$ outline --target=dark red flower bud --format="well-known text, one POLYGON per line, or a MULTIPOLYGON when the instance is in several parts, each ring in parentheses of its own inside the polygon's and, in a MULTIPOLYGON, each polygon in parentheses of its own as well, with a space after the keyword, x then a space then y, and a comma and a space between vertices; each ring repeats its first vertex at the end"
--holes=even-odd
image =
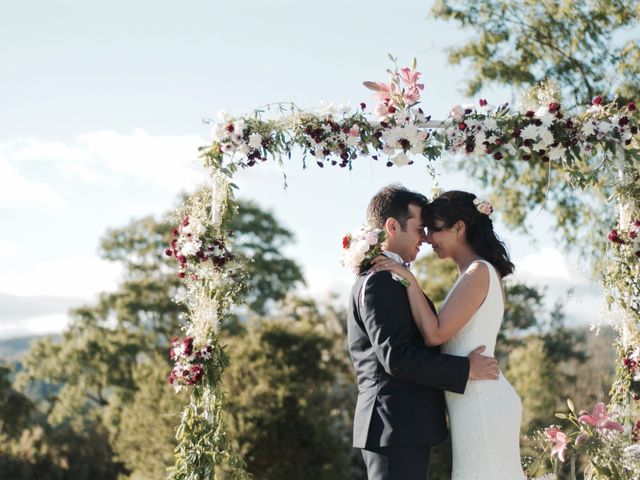
POLYGON ((560 108, 560 104, 556 102, 553 102, 549 104, 549 111, 552 113, 556 113, 560 108))
POLYGON ((182 222, 182 226, 188 226, 189 224, 189 218, 188 216, 184 218, 182 222))
POLYGON ((480 99, 479 101, 479 105, 482 107, 486 106, 488 103, 486 99, 480 99))
POLYGON ((472 109, 468 108, 464 110, 464 112, 467 116, 468 115, 472 113, 472 109))
POLYGON ((533 118, 535 116, 535 112, 530 110, 526 112, 525 115, 528 118, 533 118))
POLYGON ((172 230, 172 236, 175 237, 179 235, 179 230, 176 228, 172 230))
POLYGON ((513 131, 512 136, 515 138, 519 138, 521 134, 521 130, 517 128, 513 131))
POLYGON ((165 255, 170 256, 172 256, 173 253, 171 249, 169 248, 168 247, 165 251, 165 255))
POLYGON ((495 154, 494 152, 493 158, 497 160, 501 160, 503 157, 502 153, 500 152, 496 152, 495 154))
POLYGON ((530 161, 532 157, 530 156, 532 155, 523 155, 522 158, 524 161, 530 161))
POLYGON ((392 114, 396 112, 396 108, 394 106, 390 106, 387 108, 387 112, 390 114, 392 114))
POLYGON ((464 122, 460 122, 458 125, 459 130, 463 131, 467 129, 467 124, 464 122))
POLYGON ((630 112, 632 112, 636 110, 636 104, 633 102, 629 102, 627 106, 627 110, 630 112))
POLYGON ((472 143, 467 143, 465 147, 467 153, 472 153, 474 151, 475 147, 476 146, 472 143))
POLYGON ((594 105, 600 105, 602 103, 603 99, 601 96, 595 96, 597 97, 593 98, 592 103, 594 105))
POLYGON ((394 164, 390 161, 389 160, 386 164, 387 167, 392 167, 393 165, 394 164))
POLYGON ((366 108, 366 104, 363 102, 360 103, 360 108, 363 110, 367 109, 366 108))
POLYGON ((638 127, 634 125, 630 129, 631 133, 635 135, 636 134, 638 133, 638 127))
POLYGON ((185 276, 185 272, 179 272, 177 276, 179 277, 177 278, 185 278, 186 274, 185 276))
POLYGON ((618 123, 619 123, 620 126, 624 126, 628 124, 629 122, 629 120, 627 116, 624 116, 620 118, 618 123))
POLYGON ((228 124, 226 127, 226 131, 230 133, 234 132, 235 128, 233 124, 228 124))

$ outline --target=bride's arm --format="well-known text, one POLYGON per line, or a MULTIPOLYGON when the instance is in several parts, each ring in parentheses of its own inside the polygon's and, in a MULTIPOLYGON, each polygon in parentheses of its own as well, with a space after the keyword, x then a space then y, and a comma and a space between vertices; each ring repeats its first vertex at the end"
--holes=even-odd
POLYGON ((483 302, 489 288, 489 276, 488 267, 480 262, 475 263, 468 269, 451 294, 446 304, 437 317, 429 305, 417 281, 410 271, 395 261, 385 258, 376 261, 372 271, 378 271, 387 270, 397 274, 408 280, 410 284, 407 290, 411 311, 415 322, 424 339, 426 344, 431 346, 440 345, 455 335, 470 319, 483 302))

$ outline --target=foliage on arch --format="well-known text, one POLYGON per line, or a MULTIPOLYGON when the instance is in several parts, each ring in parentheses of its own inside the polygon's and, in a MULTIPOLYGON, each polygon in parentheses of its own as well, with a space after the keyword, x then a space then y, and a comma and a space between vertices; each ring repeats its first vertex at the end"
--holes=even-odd
MULTIPOLYGON (((176 257, 188 293, 182 300, 190 311, 184 339, 175 339, 171 354, 176 364, 168 380, 178 389, 192 388, 191 402, 184 409, 178 432, 179 443, 171 479, 215 478, 215 471, 225 464, 232 478, 248 478, 242 459, 232 451, 222 417, 224 398, 219 381, 229 361, 218 333, 218 319, 241 302, 246 290, 246 269, 228 248, 229 224, 235 212, 233 175, 240 169, 255 168, 268 161, 282 162, 300 158, 303 169, 314 166, 353 169, 362 161, 383 161, 392 169, 423 161, 429 173, 434 174, 434 165, 446 152, 473 162, 491 162, 494 167, 483 170, 485 175, 514 175, 527 168, 534 172, 545 172, 558 183, 549 188, 604 191, 620 206, 621 214, 608 239, 601 240, 609 260, 602 276, 609 304, 616 311, 619 358, 611 408, 624 431, 611 451, 625 473, 625 448, 632 445, 640 427, 637 402, 640 388, 640 153, 638 138, 640 116, 633 101, 621 106, 597 95, 589 106, 566 113, 552 88, 545 84, 529 92, 517 111, 507 104, 494 106, 481 99, 476 106, 454 106, 446 120, 436 123, 418 106, 423 86, 414 62, 410 67, 389 69, 389 82, 365 82, 365 86, 376 92, 375 118, 362 102, 356 110, 324 104, 317 111, 304 111, 292 105, 281 106, 277 116, 261 110, 240 118, 224 114, 213 128, 211 144, 200 149, 204 163, 210 170, 210 183, 199 190, 176 216, 177 225, 167 254, 176 257)), ((592 448, 592 465, 596 470, 606 464, 596 447, 602 443, 600 428, 581 429, 589 435, 587 447, 592 448)), ((627 478, 604 472, 599 478, 627 478)), ((553 440, 554 453, 559 454, 557 436, 553 440)), ((587 425, 575 416, 578 427, 587 425)))

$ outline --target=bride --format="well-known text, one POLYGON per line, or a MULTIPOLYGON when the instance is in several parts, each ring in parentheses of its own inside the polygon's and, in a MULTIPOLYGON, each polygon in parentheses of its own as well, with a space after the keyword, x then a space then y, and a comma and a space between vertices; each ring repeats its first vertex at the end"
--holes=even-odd
MULTIPOLYGON (((427 229, 426 239, 440 259, 451 258, 457 264, 460 276, 448 294, 438 316, 431 310, 417 281, 408 269, 385 256, 376 257, 371 271, 390 271, 405 278, 410 284, 407 290, 413 317, 427 345, 442 345, 442 352, 466 357, 478 344, 486 345, 486 355, 493 355, 497 336, 504 312, 504 294, 502 279, 515 270, 506 250, 494 232, 490 215, 493 209, 490 204, 467 192, 449 191, 437 197, 423 212, 423 221, 427 229)), ((444 392, 449 414, 453 452, 452 480, 519 480, 525 478, 520 462, 519 435, 522 408, 520 398, 506 379, 501 374, 498 382, 469 381, 465 394, 444 392)))

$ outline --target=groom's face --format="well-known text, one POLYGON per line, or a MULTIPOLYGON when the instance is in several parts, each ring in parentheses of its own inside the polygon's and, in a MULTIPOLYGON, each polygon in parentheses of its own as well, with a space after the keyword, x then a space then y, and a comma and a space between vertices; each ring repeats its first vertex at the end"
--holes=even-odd
POLYGON ((405 262, 410 262, 414 261, 418 254, 421 246, 426 240, 424 228, 422 221, 420 206, 411 204, 409 208, 410 217, 407 219, 404 230, 397 221, 397 226, 392 235, 388 236, 388 248, 402 257, 405 262))

